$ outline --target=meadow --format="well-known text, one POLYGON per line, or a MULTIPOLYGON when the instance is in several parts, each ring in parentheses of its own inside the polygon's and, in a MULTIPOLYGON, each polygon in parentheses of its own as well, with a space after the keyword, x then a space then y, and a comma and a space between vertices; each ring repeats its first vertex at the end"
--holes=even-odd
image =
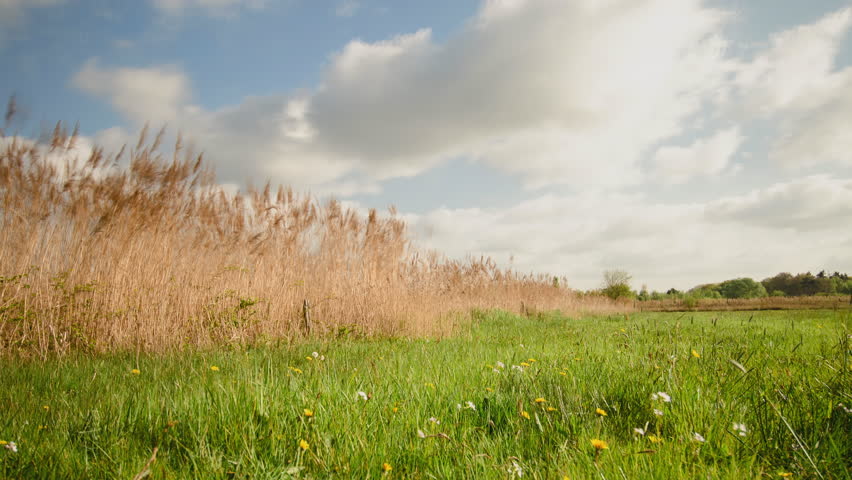
POLYGON ((6 449, 0 449, 0 478, 478 478, 604 479, 740 478, 850 478, 852 451, 852 367, 850 359, 851 311, 805 311, 644 313, 567 317, 557 313, 523 316, 487 310, 459 323, 451 336, 357 338, 351 334, 264 345, 159 353, 66 354, 49 359, 7 360, 0 377, 0 437, 6 449))

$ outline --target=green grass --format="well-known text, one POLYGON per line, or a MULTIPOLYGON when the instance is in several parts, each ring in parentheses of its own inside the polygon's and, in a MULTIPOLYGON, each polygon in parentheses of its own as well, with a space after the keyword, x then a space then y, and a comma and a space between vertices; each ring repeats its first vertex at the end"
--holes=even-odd
POLYGON ((852 415, 838 403, 852 409, 852 369, 850 365, 850 312, 790 311, 786 312, 654 313, 572 320, 553 315, 523 318, 501 313, 477 314, 475 322, 451 339, 340 340, 311 344, 153 356, 78 357, 36 362, 5 360, 0 370, 0 439, 17 443, 18 453, 0 449, 0 478, 130 478, 142 471, 155 446, 159 450, 149 478, 510 478, 516 464, 527 478, 780 478, 779 472, 793 472, 793 478, 848 478, 852 453, 852 415), (604 439, 610 447, 596 454, 590 440, 604 439), (671 403, 650 400, 659 390, 671 396, 671 403), (744 423, 748 434, 739 436, 732 424, 744 423), (326 360, 307 360, 315 350, 326 360), (367 402, 358 397, 359 390, 372 396, 367 402), (646 436, 637 435, 633 428, 646 427, 646 436), (309 443, 307 451, 299 447, 300 439, 309 443), (522 372, 511 367, 527 363, 522 372), (393 468, 384 474, 384 462, 393 468))

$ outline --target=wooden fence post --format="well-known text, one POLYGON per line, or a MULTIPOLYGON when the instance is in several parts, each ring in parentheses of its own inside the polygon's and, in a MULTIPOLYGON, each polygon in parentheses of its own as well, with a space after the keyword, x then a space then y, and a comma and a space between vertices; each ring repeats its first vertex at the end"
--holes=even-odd
POLYGON ((306 298, 303 303, 303 309, 302 313, 303 319, 303 327, 306 335, 310 335, 311 331, 310 314, 310 304, 306 298))

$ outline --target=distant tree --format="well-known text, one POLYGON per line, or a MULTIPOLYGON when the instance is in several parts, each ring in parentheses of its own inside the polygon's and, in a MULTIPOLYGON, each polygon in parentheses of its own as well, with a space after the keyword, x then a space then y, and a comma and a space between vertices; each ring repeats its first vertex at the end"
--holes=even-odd
POLYGON ((753 298, 766 297, 767 293, 766 289, 761 283, 757 282, 750 278, 740 278, 725 281, 719 284, 718 289, 722 296, 726 298, 753 298))
POLYGON ((603 286, 602 293, 607 296, 613 299, 633 297, 633 293, 630 286, 630 282, 632 278, 626 271, 620 270, 606 270, 603 275, 603 286))
POLYGON ((776 275, 776 276, 765 279, 761 282, 766 290, 772 292, 781 291, 784 295, 793 296, 796 289, 794 285, 795 281, 794 276, 789 273, 784 272, 776 275))
POLYGON ((704 285, 700 285, 689 290, 688 294, 695 298, 722 298, 722 295, 719 290, 719 284, 706 284, 704 285))

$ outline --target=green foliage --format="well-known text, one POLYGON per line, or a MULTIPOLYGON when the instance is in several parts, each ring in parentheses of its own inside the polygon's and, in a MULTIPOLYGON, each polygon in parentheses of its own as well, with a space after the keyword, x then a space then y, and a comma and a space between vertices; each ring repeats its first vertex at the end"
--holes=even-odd
POLYGON ((724 298, 738 299, 745 298, 759 298, 767 296, 767 292, 764 286, 760 283, 748 278, 737 278, 739 279, 728 280, 719 284, 718 290, 724 298))
POLYGON ((786 296, 800 296, 815 295, 820 293, 831 294, 852 294, 852 280, 846 273, 835 272, 831 274, 822 271, 814 275, 809 272, 794 275, 784 272, 772 277, 765 279, 761 282, 768 292, 781 291, 786 296))
POLYGON ((17 443, 17 453, 0 447, 0 478, 135 478, 158 447, 149 478, 447 478, 505 479, 516 463, 526 478, 778 478, 778 472, 792 472, 795 478, 846 478, 852 453, 852 416, 846 392, 852 391, 846 351, 835 346, 845 341, 852 317, 848 311, 645 314, 570 319, 547 313, 528 319, 498 312, 480 312, 462 335, 436 341, 424 339, 357 340, 349 336, 321 343, 151 356, 125 355, 6 363, 0 376, 0 440, 17 443), (605 440, 609 448, 595 455, 591 439, 605 440), (743 437, 733 428, 734 422, 747 428, 743 437), (651 397, 665 391, 671 403, 651 397), (383 475, 383 462, 394 469, 383 475))
POLYGON ((608 297, 614 300, 621 298, 632 298, 634 294, 630 286, 630 282, 632 278, 626 271, 620 270, 608 270, 604 272, 604 281, 602 293, 608 297))

